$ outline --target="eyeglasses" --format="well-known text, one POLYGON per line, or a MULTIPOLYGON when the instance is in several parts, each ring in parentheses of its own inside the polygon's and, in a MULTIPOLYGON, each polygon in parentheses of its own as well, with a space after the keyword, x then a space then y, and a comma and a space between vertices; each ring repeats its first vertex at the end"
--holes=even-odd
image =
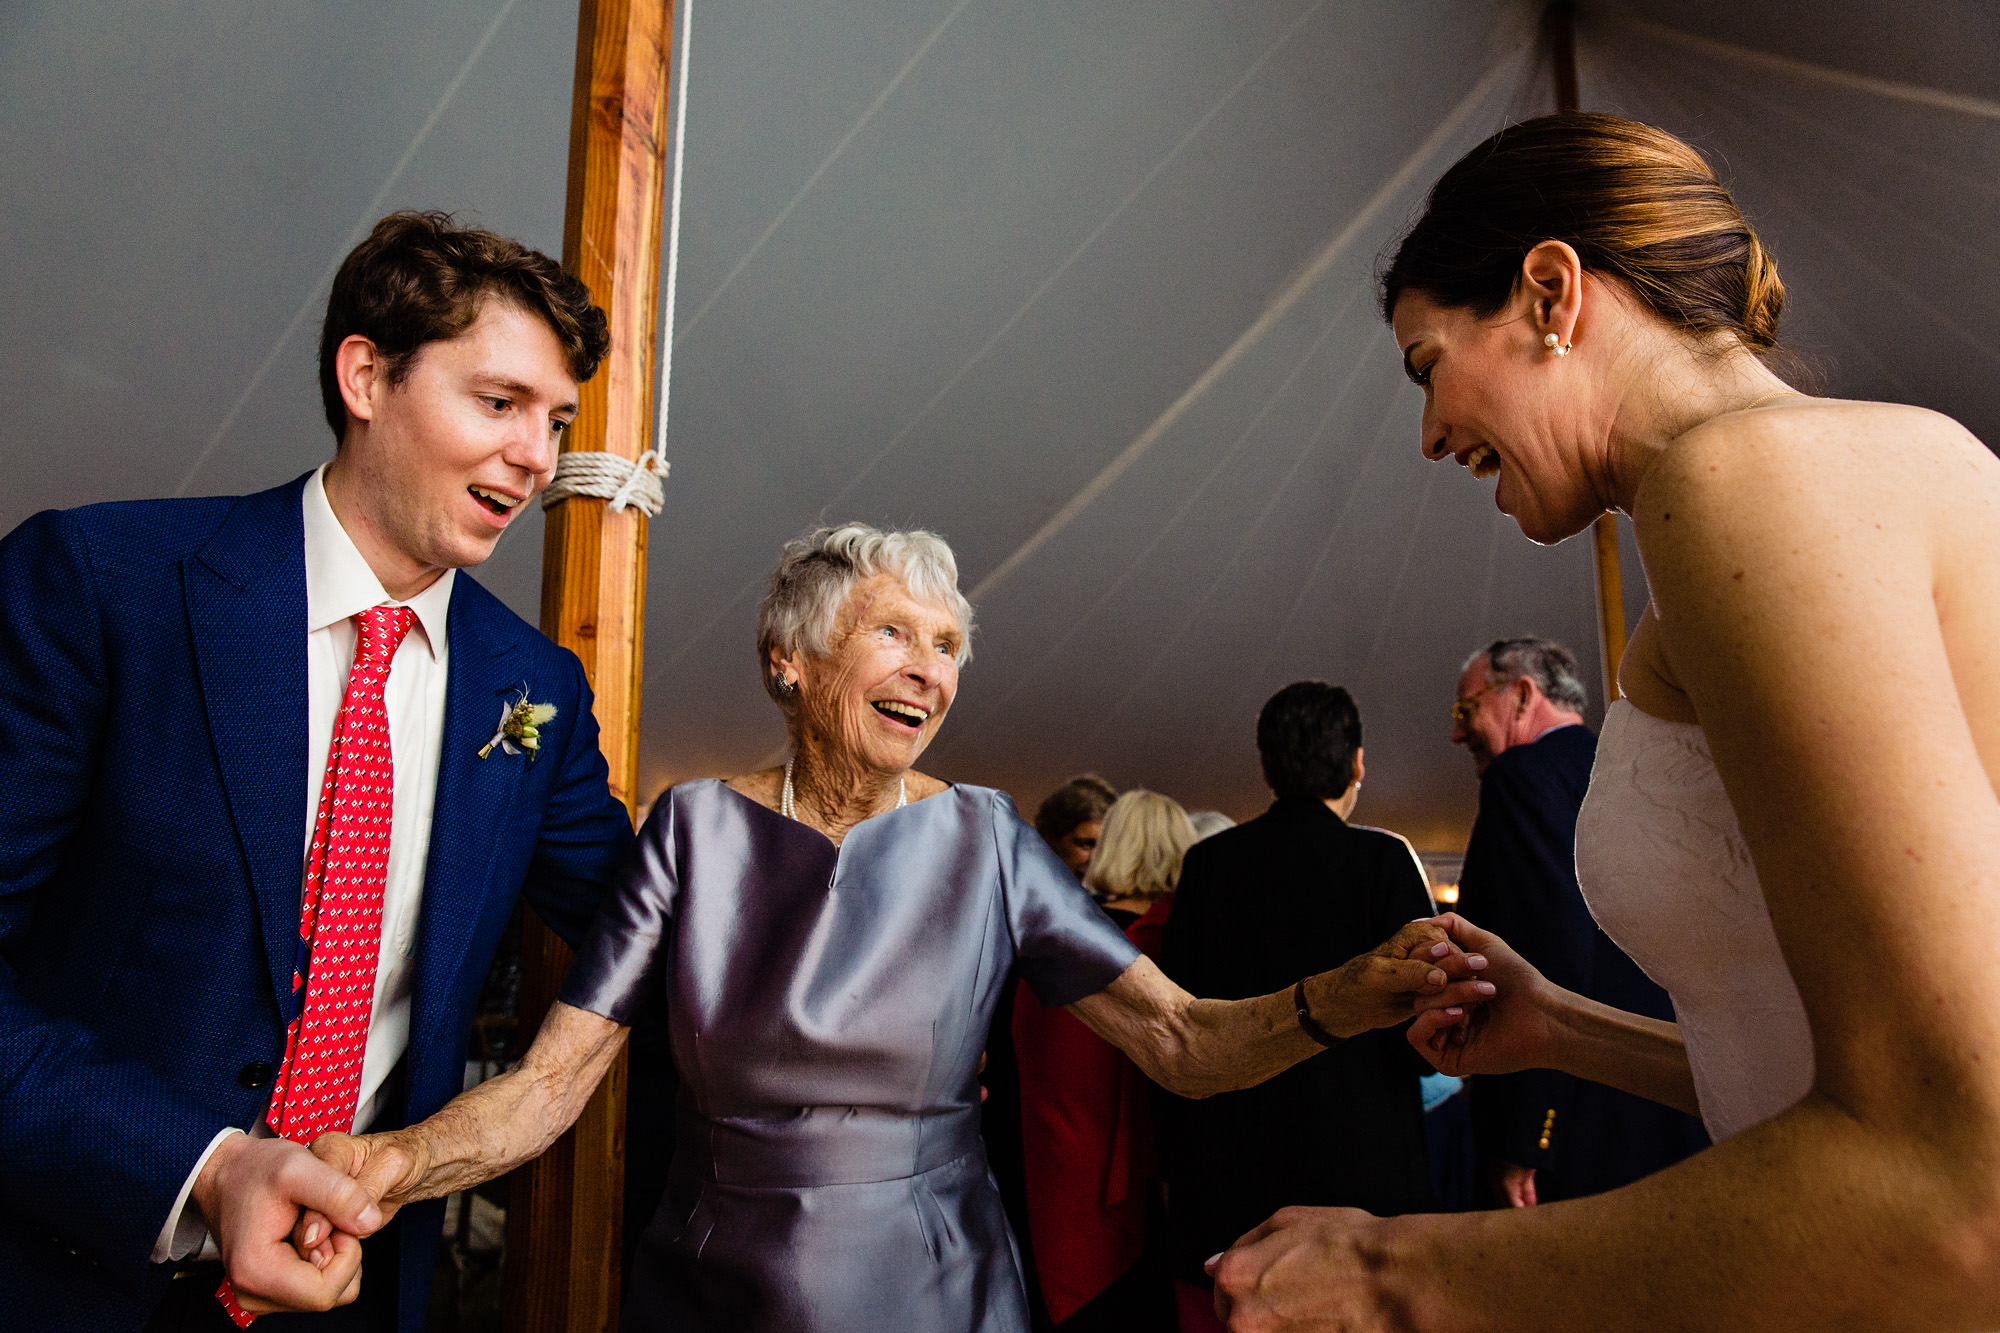
POLYGON ((1451 717, 1456 726, 1467 726, 1477 711, 1477 701, 1486 694, 1499 687, 1502 682, 1493 682, 1468 697, 1456 700, 1451 706, 1451 717))

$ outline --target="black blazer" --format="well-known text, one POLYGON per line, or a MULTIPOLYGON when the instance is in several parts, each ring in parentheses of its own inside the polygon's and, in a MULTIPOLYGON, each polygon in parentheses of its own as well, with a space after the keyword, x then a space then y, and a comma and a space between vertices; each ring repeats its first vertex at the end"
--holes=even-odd
MULTIPOLYGON (((1531 744, 1511 747, 1495 757, 1481 779, 1480 805, 1461 876, 1460 914, 1499 935, 1557 984, 1619 1008, 1672 1022, 1672 1001, 1598 927, 1579 891, 1574 852, 1576 823, 1594 761, 1596 738, 1587 727, 1576 725, 1556 729, 1531 744)), ((1698 1121, 1655 1103, 1553 1071, 1535 1070, 1474 1080, 1472 1099, 1475 1143, 1481 1159, 1536 1168, 1538 1197, 1545 1202, 1613 1189, 1677 1161, 1708 1143, 1698 1121)))
MULTIPOLYGON (((1198 1273, 1201 1262, 1286 1205, 1356 1206, 1386 1216, 1433 1206, 1418 1078, 1429 1070, 1398 1028, 1363 1034, 1255 1087, 1202 1100, 1166 1099, 1162 1154, 1176 1267, 1186 1277, 1198 1273)), ((1298 979, 1340 965, 1433 910, 1422 871, 1409 845, 1395 834, 1346 824, 1320 801, 1291 797, 1276 801, 1264 815, 1190 848, 1164 934, 1161 964, 1167 974, 1197 997, 1235 999, 1288 990, 1298 979)))

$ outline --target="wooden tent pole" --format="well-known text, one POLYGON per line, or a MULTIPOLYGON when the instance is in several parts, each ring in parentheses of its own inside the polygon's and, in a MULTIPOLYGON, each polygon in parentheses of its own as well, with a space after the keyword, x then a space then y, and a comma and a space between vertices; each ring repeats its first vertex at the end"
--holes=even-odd
MULTIPOLYGON (((612 350, 598 374, 583 387, 579 413, 563 449, 602 450, 636 460, 651 436, 673 0, 581 0, 574 86, 563 256, 565 269, 583 279, 609 318, 612 350)), ((545 1156, 513 1173, 509 1192, 505 1327, 512 1333, 593 1333, 616 1328, 620 1280, 625 1063, 621 1055, 575 1126, 545 1156)), ((572 497, 550 511, 546 520, 541 627, 554 641, 577 652, 591 682, 612 791, 636 814, 647 521, 636 508, 612 514, 600 498, 572 497)), ((547 1011, 571 957, 569 948, 529 912, 522 942, 520 1029, 524 1043, 547 1011)))
MULTIPOLYGON (((1604 513, 1594 523, 1592 532, 1604 691, 1607 704, 1621 697, 1616 675, 1627 641, 1620 561, 1620 550, 1616 514, 1604 513)), ((1557 109, 1563 113, 1580 110, 1575 55, 1573 6, 1568 0, 1557 0, 1548 7, 1545 17, 1552 59, 1557 109)))

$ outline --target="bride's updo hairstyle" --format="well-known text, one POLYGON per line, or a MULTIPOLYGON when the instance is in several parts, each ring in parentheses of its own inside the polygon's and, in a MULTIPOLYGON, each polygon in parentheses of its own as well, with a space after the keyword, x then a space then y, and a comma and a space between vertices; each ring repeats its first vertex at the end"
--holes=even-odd
POLYGON ((1570 113, 1527 120, 1502 130, 1466 154, 1433 187, 1423 216, 1405 236, 1381 281, 1382 311, 1387 319, 1404 291, 1419 291, 1441 305, 1488 318, 1506 307, 1528 251, 1543 240, 1563 240, 1575 249, 1586 271, 1614 278, 1668 325, 1706 342, 1728 334, 1759 356, 1775 349, 1784 290, 1773 261, 1703 157, 1684 142, 1657 128, 1607 115, 1570 113))

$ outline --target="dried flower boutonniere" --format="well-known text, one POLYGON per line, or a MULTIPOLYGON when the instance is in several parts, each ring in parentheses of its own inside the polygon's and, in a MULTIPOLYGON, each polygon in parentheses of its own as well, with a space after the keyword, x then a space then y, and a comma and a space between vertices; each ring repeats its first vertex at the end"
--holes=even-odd
POLYGON ((554 704, 528 702, 528 687, 524 684, 515 700, 503 703, 502 712, 495 733, 477 753, 480 759, 487 758, 496 745, 510 755, 526 750, 531 761, 539 754, 539 729, 555 717, 558 711, 554 704))

